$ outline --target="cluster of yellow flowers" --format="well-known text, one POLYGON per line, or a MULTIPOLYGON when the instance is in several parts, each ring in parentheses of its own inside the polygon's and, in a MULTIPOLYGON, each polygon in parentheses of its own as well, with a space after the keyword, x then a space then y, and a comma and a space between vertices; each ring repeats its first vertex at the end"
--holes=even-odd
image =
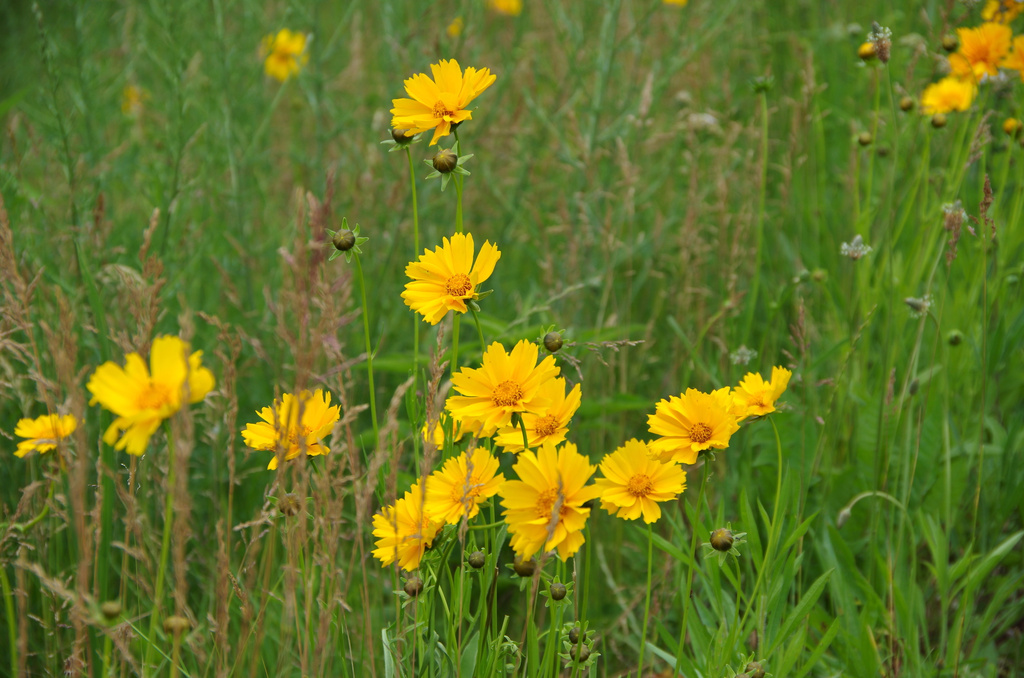
POLYGON ((978 86, 989 78, 997 76, 1001 68, 1017 71, 1024 81, 1024 35, 1013 36, 1013 32, 1008 24, 1024 11, 1024 3, 1017 0, 988 0, 982 12, 983 24, 977 27, 957 29, 958 48, 953 44, 950 49, 957 49, 948 56, 949 75, 925 89, 921 97, 922 112, 931 115, 968 110, 977 94, 978 86))

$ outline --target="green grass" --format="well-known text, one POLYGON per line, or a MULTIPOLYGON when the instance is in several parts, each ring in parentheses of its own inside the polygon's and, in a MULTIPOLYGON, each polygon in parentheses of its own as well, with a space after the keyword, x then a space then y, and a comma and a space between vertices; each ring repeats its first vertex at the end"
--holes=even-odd
MULTIPOLYGON (((567 329, 560 367, 584 392, 569 438, 595 463, 631 437, 645 437, 656 402, 691 387, 709 391, 783 364, 795 371, 780 413, 742 428, 712 463, 704 501, 697 507, 702 470, 690 469, 688 490, 656 525, 645 676, 673 667, 684 614, 687 636, 679 666, 685 676, 731 677, 754 655, 776 676, 1009 676, 1021 672, 1024 406, 1023 183, 1021 145, 1001 132, 1002 119, 1024 114, 1024 90, 1015 77, 984 85, 971 111, 951 114, 943 130, 897 105, 940 77, 942 35, 980 20, 953 3, 702 2, 676 9, 652 0, 528 1, 520 17, 501 17, 481 3, 113 2, 100 1, 0 7, 0 191, 9 226, 0 231, 0 423, 6 460, 0 465, 0 569, 7 607, 0 617, 0 673, 133 675, 149 655, 154 674, 213 675, 481 675, 525 652, 521 676, 554 671, 562 623, 585 622, 600 655, 589 676, 636 675, 647 580, 647 530, 594 509, 579 559, 545 564, 543 577, 577 578, 570 605, 528 611, 532 581, 509 578, 507 536, 499 529, 467 537, 491 544, 486 571, 463 573, 458 536, 446 533, 426 561, 427 594, 400 608, 398 574, 372 558, 371 516, 417 477, 426 380, 413 382, 412 314, 399 297, 414 249, 407 159, 382 145, 403 79, 449 56, 498 74, 458 133, 470 160, 464 190, 465 229, 502 249, 480 317, 486 341, 538 340, 550 326, 567 329), (100 443, 112 415, 89 405, 85 382, 99 364, 147 346, 156 334, 188 336, 218 378, 215 393, 173 421, 177 455, 162 432, 139 460, 100 443), (238 433, 276 393, 328 388, 344 408, 327 456, 266 471, 269 454, 247 450, 238 433), (62 470, 53 454, 14 458, 16 421, 52 410, 83 417, 62 470), (339 225, 360 223, 380 446, 370 417, 360 286, 354 261, 333 260, 322 229, 339 225), (308 65, 283 86, 263 75, 258 42, 281 27, 312 33, 308 65), (151 621, 170 469, 179 479, 160 616, 151 621), (748 535, 738 558, 719 563, 689 546, 726 523, 748 535), (893 30, 893 56, 887 67, 855 57, 874 20, 893 30), (959 199, 968 215, 955 260, 947 265, 943 206, 959 199), (177 650, 161 621, 173 612, 191 623, 177 650), (131 83, 145 92, 138 114, 121 112, 122 92, 131 83), (856 262, 839 252, 858 233, 873 251, 856 262), (465 575, 471 583, 463 628, 452 595, 465 575), (287 492, 304 504, 303 518, 284 516, 276 507, 287 492), (499 614, 476 618, 482 586, 499 614), (729 359, 743 345, 758 352, 747 366, 729 359), (931 306, 918 317, 904 300, 927 296, 931 306), (108 622, 98 606, 114 599, 123 610, 108 622), (455 15, 466 21, 457 39, 444 32, 455 15), (981 218, 987 176, 993 201, 981 218)), ((424 180, 432 151, 424 140, 410 147, 418 185, 420 247, 434 247, 455 229, 455 191, 424 180)), ((461 321, 459 365, 475 366, 481 350, 471 315, 461 321)), ((436 330, 421 322, 419 354, 425 365, 436 345, 436 330)))

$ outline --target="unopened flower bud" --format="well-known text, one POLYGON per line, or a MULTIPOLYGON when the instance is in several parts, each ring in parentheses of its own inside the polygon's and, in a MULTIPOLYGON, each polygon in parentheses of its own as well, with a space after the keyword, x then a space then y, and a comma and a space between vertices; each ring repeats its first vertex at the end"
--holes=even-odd
POLYGON ((1004 133, 1013 138, 1020 136, 1022 128, 1022 123, 1019 119, 1013 118, 1007 118, 1003 124, 1003 129, 1004 133))
POLYGON ((843 508, 838 514, 836 520, 836 526, 841 529, 850 518, 853 514, 849 508, 843 508))
POLYGON ((557 582, 550 585, 549 592, 552 600, 559 601, 563 600, 567 594, 567 589, 564 584, 557 582))
POLYGON ((122 609, 121 603, 117 601, 107 601, 101 604, 100 609, 101 614, 108 620, 114 620, 120 616, 122 609))
POLYGON ((356 242, 356 235, 352 230, 344 229, 336 232, 332 238, 332 242, 335 248, 340 251, 346 252, 352 249, 356 242))
POLYGON ((282 515, 290 517, 297 515, 300 509, 300 504, 297 496, 293 493, 286 493, 279 501, 278 508, 282 515))
POLYGON ((864 42, 859 47, 857 51, 858 57, 867 62, 877 57, 877 48, 873 42, 864 42))
POLYGON ((951 346, 959 346, 963 341, 963 334, 958 330, 951 330, 947 335, 947 343, 951 346))
POLYGON ((422 592, 424 584, 422 579, 417 575, 411 575, 406 581, 403 588, 404 592, 409 596, 415 598, 422 592))
POLYGON ((479 569, 483 567, 487 558, 483 552, 478 550, 471 553, 468 558, 468 561, 471 567, 475 569, 479 569))
POLYGON ((710 538, 710 543, 715 550, 723 552, 727 552, 731 549, 734 542, 734 537, 732 531, 725 528, 719 528, 712 531, 710 538))
POLYGON ((568 639, 570 643, 574 645, 579 642, 580 636, 581 634, 579 626, 574 626, 569 630, 568 635, 568 639))
POLYGON ((532 558, 524 561, 520 557, 516 557, 513 566, 515 573, 521 577, 532 577, 536 569, 536 561, 532 558))
POLYGON ((914 107, 915 103, 913 98, 909 96, 905 96, 900 99, 899 106, 902 112, 907 112, 911 111, 914 107))
POLYGON ((872 136, 870 132, 865 131, 860 133, 858 137, 858 143, 862 146, 867 146, 871 144, 873 140, 872 136))
POLYGON ((434 156, 432 162, 434 169, 443 174, 451 173, 457 167, 458 161, 458 157, 455 153, 448 149, 441 149, 434 156))
POLYGON ((552 331, 546 334, 543 339, 543 344, 548 351, 552 353, 557 352, 563 345, 563 340, 560 333, 552 331))
POLYGON ((190 623, 186 618, 176 615, 164 619, 163 628, 166 633, 176 636, 187 631, 190 627, 190 623))
POLYGON ((409 144, 413 140, 413 136, 406 136, 406 133, 410 130, 398 128, 392 128, 391 131, 392 137, 395 142, 401 145, 409 144))
POLYGON ((943 37, 942 40, 942 48, 947 52, 951 53, 956 51, 959 47, 959 42, 956 36, 950 34, 943 37))
POLYGON ((946 126, 947 122, 947 119, 945 115, 941 113, 937 113, 931 117, 931 124, 933 128, 940 129, 946 126))
POLYGON ((570 655, 572 658, 580 663, 586 662, 591 653, 589 647, 583 644, 575 644, 570 647, 570 655))
POLYGON ((747 664, 744 670, 751 678, 765 678, 766 672, 762 664, 756 661, 752 661, 747 664))

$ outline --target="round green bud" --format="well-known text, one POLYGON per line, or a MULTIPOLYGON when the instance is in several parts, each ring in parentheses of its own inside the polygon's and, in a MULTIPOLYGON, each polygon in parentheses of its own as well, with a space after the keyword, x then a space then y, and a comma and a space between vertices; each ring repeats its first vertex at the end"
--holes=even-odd
POLYGON ((964 337, 962 333, 958 330, 951 330, 947 335, 947 343, 951 346, 959 346, 963 341, 964 337))
POLYGON ((950 34, 943 37, 942 40, 942 48, 947 52, 955 52, 959 47, 959 42, 956 36, 950 34))
POLYGON ((165 618, 163 625, 165 633, 176 636, 187 631, 190 627, 190 623, 186 618, 176 615, 165 618))
POLYGON ((484 566, 486 559, 485 554, 481 551, 478 550, 471 553, 468 558, 468 561, 471 567, 478 570, 484 566))
POLYGON ((557 582, 550 585, 549 592, 552 600, 557 601, 563 600, 567 594, 567 589, 564 584, 557 582))
POLYGON ((406 581, 403 588, 404 592, 411 597, 415 598, 422 592, 424 584, 422 579, 417 575, 411 575, 406 581))
POLYGON ((563 345, 563 340, 560 333, 552 331, 547 333, 543 338, 543 344, 548 351, 552 353, 557 352, 563 345))
POLYGON ((515 573, 521 577, 532 577, 536 570, 536 561, 532 558, 524 561, 520 557, 516 557, 513 566, 515 573))
POLYGON ((590 648, 583 644, 575 644, 570 647, 570 655, 572 658, 580 663, 586 662, 591 653, 590 648))
POLYGON ((873 140, 873 138, 870 132, 864 131, 859 134, 858 139, 858 143, 862 146, 867 146, 871 144, 873 140))
POLYGON ((356 234, 351 230, 345 229, 336 232, 332 238, 332 243, 337 250, 344 252, 351 250, 355 246, 356 240, 356 234))
POLYGON ((441 149, 434 156, 432 162, 434 169, 443 174, 451 173, 457 167, 458 161, 458 157, 455 153, 448 149, 441 149))
POLYGON ((575 626, 569 630, 568 634, 568 639, 571 644, 575 644, 579 642, 580 637, 581 633, 579 628, 581 627, 575 626))
POLYGON ((909 96, 905 96, 900 99, 899 106, 900 110, 904 112, 910 112, 914 108, 915 104, 914 99, 909 96))
POLYGON ((933 115, 931 119, 931 123, 932 127, 936 129, 940 129, 946 126, 947 122, 947 118, 943 113, 938 113, 933 115))
POLYGON ((406 136, 406 132, 410 130, 399 128, 392 128, 391 131, 392 137, 395 142, 402 145, 411 143, 413 136, 406 136))
POLYGON ((752 678, 764 678, 766 674, 765 670, 760 662, 752 661, 747 664, 744 671, 752 678))
POLYGON ((710 539, 710 543, 715 550, 722 552, 727 552, 731 549, 734 542, 733 532, 725 528, 718 528, 711 532, 710 539))
POLYGON ((113 620, 119 617, 123 608, 119 601, 106 601, 100 605, 100 613, 108 620, 113 620))

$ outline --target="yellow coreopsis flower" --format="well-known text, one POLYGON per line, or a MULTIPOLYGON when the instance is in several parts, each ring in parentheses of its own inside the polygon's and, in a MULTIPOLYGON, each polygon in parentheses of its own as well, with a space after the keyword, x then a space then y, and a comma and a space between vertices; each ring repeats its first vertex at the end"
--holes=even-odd
POLYGON ((373 535, 377 537, 376 546, 372 553, 386 567, 397 560, 400 567, 406 570, 414 570, 418 567, 425 551, 432 543, 443 523, 436 520, 424 511, 424 497, 418 481, 392 506, 386 507, 373 517, 373 535))
POLYGON ((287 29, 282 29, 276 34, 271 34, 264 37, 261 46, 261 56, 264 60, 265 74, 281 82, 296 74, 308 63, 307 38, 305 34, 287 29))
MULTIPOLYGON (((1014 37, 1013 44, 1013 51, 999 64, 1004 68, 1017 70, 1023 82, 1024 80, 1024 35, 1014 37)), ((1024 7, 1024 2, 1020 6, 1024 7)))
POLYGON ((645 442, 632 439, 602 460, 599 466, 604 477, 595 480, 595 486, 600 492, 601 508, 623 519, 634 520, 642 516, 645 522, 649 524, 657 521, 662 514, 658 503, 673 499, 686 489, 686 474, 676 462, 664 462, 651 458, 650 449, 645 442))
POLYGON ((999 23, 1006 24, 1012 21, 1024 11, 1024 4, 1019 0, 987 0, 986 4, 982 11, 981 16, 985 21, 995 22, 999 23))
POLYGON ((688 5, 688 0, 663 0, 663 4, 682 7, 688 5))
POLYGON ((89 404, 99 404, 118 416, 103 435, 104 442, 134 455, 142 455, 145 451, 150 437, 165 419, 169 418, 179 410, 185 398, 192 404, 201 401, 214 386, 214 378, 209 369, 201 366, 202 350, 191 353, 189 345, 176 336, 164 336, 154 339, 150 353, 150 370, 138 353, 128 353, 124 367, 108 361, 96 369, 86 386, 93 396, 89 404))
POLYGON ((432 252, 427 248, 420 258, 406 267, 406 275, 413 280, 406 284, 401 296, 409 307, 424 316, 426 322, 435 325, 451 310, 463 313, 468 311, 466 301, 476 298, 477 286, 489 278, 501 254, 497 247, 486 240, 474 262, 474 242, 471 234, 456 233, 449 239, 444 237, 443 244, 432 252))
POLYGON ((135 85, 126 85, 122 92, 121 110, 125 115, 134 116, 138 116, 141 112, 143 108, 143 102, 149 98, 147 93, 135 85))
POLYGON ((786 389, 792 375, 791 371, 780 366, 775 366, 772 370, 771 382, 766 382, 758 373, 747 373, 733 392, 733 399, 737 413, 742 417, 749 416, 763 416, 775 411, 775 403, 786 389))
POLYGON ((459 523, 463 518, 472 519, 479 513, 479 504, 497 493, 499 487, 505 480, 503 474, 497 473, 499 462, 486 448, 480 447, 448 459, 441 469, 430 475, 426 482, 426 499, 424 511, 435 520, 452 524, 459 523))
POLYGON ((279 401, 275 401, 273 408, 266 407, 256 413, 264 421, 247 425, 241 434, 247 445, 255 450, 271 451, 275 453, 267 468, 272 470, 277 468, 279 458, 277 452, 281 449, 284 460, 291 460, 305 451, 307 456, 317 456, 330 453, 330 449, 319 441, 329 434, 340 417, 340 405, 330 406, 331 394, 318 388, 315 392, 303 391, 297 397, 286 392, 279 401))
MULTIPOLYGON (((527 432, 527 437, 530 448, 536 448, 546 444, 558 444, 564 441, 568 429, 568 425, 581 403, 580 384, 576 384, 567 395, 565 391, 566 383, 562 377, 547 380, 541 387, 541 396, 549 400, 549 406, 534 413, 524 412, 521 416, 527 432)), ((506 452, 519 452, 523 450, 523 435, 519 425, 501 427, 495 440, 506 452)))
POLYGON ((461 395, 449 396, 446 406, 452 416, 479 427, 481 436, 491 436, 498 428, 508 425, 514 413, 539 412, 550 405, 542 389, 545 382, 557 376, 560 371, 553 356, 548 356, 537 364, 538 346, 522 339, 508 354, 499 342, 494 343, 484 352, 482 368, 463 368, 452 376, 453 388, 461 395))
POLYGON ((469 66, 463 74, 457 60, 441 60, 437 65, 431 65, 433 79, 425 74, 417 74, 404 81, 406 92, 411 98, 393 99, 392 128, 406 130, 406 137, 433 129, 434 133, 429 145, 435 145, 440 138, 449 134, 452 126, 472 118, 472 113, 466 107, 497 79, 487 68, 479 69, 469 66))
MULTIPOLYGON (((992 22, 988 22, 977 28, 958 28, 957 33, 960 43, 960 48, 957 54, 964 58, 970 65, 975 78, 980 81, 984 75, 996 76, 1001 62, 1010 50, 1012 31, 1008 26, 992 22)), ((958 68, 952 58, 951 63, 956 74, 958 68)))
POLYGON ((24 418, 17 422, 14 435, 27 439, 18 443, 15 455, 20 458, 33 451, 43 454, 56 448, 59 441, 67 437, 77 429, 77 419, 72 415, 63 415, 49 414, 34 419, 24 418))
POLYGON ((697 460, 699 452, 708 449, 725 449, 728 445, 731 435, 739 429, 738 418, 735 412, 729 388, 725 387, 706 394, 691 388, 679 397, 673 396, 658 403, 655 414, 648 416, 649 432, 660 437, 649 443, 652 455, 664 461, 672 460, 693 465, 697 460))
POLYGON ((461 16, 459 16, 452 20, 452 21, 448 26, 446 30, 447 35, 451 38, 457 38, 463 31, 465 24, 461 16))
POLYGON ((536 452, 526 451, 520 454, 514 468, 520 479, 507 481, 498 491, 505 509, 503 513, 511 537, 510 544, 517 555, 525 561, 538 552, 555 550, 563 561, 574 554, 584 543, 583 529, 591 510, 582 505, 600 495, 595 485, 585 485, 596 469, 584 456, 577 452, 575 444, 567 443, 558 449, 553 445, 546 445, 536 452))
POLYGON ((978 89, 972 80, 953 77, 947 77, 928 86, 922 94, 921 104, 923 113, 927 115, 968 110, 978 89))
POLYGON ((517 16, 521 14, 523 6, 522 0, 488 0, 488 4, 491 9, 498 13, 510 16, 517 16))

